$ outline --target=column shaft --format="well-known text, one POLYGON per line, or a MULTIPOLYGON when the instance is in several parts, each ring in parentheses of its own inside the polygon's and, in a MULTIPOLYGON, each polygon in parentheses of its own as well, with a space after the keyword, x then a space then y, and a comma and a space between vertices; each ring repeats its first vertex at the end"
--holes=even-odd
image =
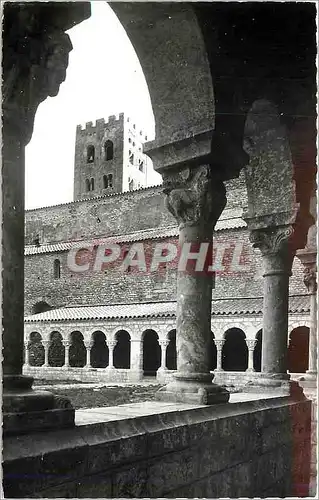
POLYGON ((130 369, 133 370, 138 371, 142 371, 143 369, 143 344, 141 340, 136 340, 132 339, 131 342, 131 350, 130 369))
POLYGON ((86 347, 86 363, 85 367, 88 368, 92 367, 91 366, 91 350, 92 346, 91 344, 89 345, 84 346, 86 347))
POLYGON ((254 340, 246 339, 246 343, 248 348, 248 367, 246 371, 252 372, 256 371, 254 369, 254 349, 256 344, 256 340, 254 340))
POLYGON ((44 366, 49 366, 49 348, 50 342, 48 341, 43 341, 44 351, 44 366))
POLYGON ((27 342, 24 344, 25 348, 25 366, 29 366, 29 343, 27 342))
POLYGON ((317 297, 315 292, 310 295, 310 321, 309 344, 309 362, 308 369, 307 373, 312 374, 317 374, 317 319, 317 297))
POLYGON ((216 349, 217 353, 217 360, 216 367, 216 371, 222 371, 222 349, 224 342, 224 341, 215 340, 216 349))
POLYGON ((70 346, 69 342, 64 344, 65 350, 65 356, 64 367, 67 368, 69 367, 69 352, 70 346))

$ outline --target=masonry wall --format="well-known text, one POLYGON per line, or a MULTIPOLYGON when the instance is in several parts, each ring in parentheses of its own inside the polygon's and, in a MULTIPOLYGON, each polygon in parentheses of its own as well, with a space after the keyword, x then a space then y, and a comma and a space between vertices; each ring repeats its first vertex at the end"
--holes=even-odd
POLYGON ((3 457, 3 482, 5 498, 159 498, 284 497, 307 496, 310 476, 310 401, 293 402, 285 398, 272 399, 161 413, 124 420, 104 422, 80 426, 75 429, 41 433, 5 439, 3 457))

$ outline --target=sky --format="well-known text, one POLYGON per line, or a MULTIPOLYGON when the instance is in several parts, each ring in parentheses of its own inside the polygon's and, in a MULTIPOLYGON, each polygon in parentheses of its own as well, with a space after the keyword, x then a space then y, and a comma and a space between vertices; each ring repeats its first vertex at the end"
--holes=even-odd
MULTIPOLYGON (((76 125, 123 112, 134 119, 137 125, 144 130, 151 140, 154 136, 154 119, 148 89, 138 58, 124 29, 109 5, 105 2, 93 1, 91 5, 92 11, 91 17, 68 31, 74 48, 70 53, 66 79, 61 85, 58 95, 52 98, 48 97, 38 108, 35 118, 33 136, 26 149, 26 208, 30 209, 73 201, 74 150, 76 125)), ((148 185, 158 184, 162 178, 153 171, 148 177, 148 185)))

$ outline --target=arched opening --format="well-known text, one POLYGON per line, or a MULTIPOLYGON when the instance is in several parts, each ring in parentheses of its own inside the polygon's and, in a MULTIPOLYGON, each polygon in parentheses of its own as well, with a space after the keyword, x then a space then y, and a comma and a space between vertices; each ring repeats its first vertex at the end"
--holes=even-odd
POLYGON ((61 276, 61 263, 59 259, 55 259, 54 262, 53 267, 53 271, 54 279, 59 279, 61 276))
POLYGON ((116 333, 117 343, 114 348, 113 355, 113 363, 115 368, 130 369, 130 336, 128 332, 124 330, 122 330, 116 333))
POLYGON ((87 178, 85 182, 86 186, 86 192, 89 192, 91 187, 90 182, 89 178, 88 180, 87 178))
POLYGON ((90 181, 90 191, 94 191, 95 187, 94 186, 94 178, 91 178, 90 181))
POLYGON ((288 359, 288 369, 290 373, 304 373, 308 370, 309 356, 309 328, 305 326, 301 326, 292 330, 289 336, 288 359))
POLYGON ((44 363, 45 358, 44 353, 44 347, 42 344, 42 338, 39 332, 33 332, 30 334, 29 341, 29 362, 30 366, 42 366, 44 363))
POLYGON ((222 351, 222 369, 226 371, 246 371, 248 364, 248 350, 245 339, 245 333, 241 329, 235 328, 230 328, 225 334, 225 340, 222 351))
POLYGON ((211 348, 210 355, 210 364, 209 368, 211 372, 212 371, 216 369, 217 365, 217 351, 214 339, 215 339, 215 337, 213 332, 211 332, 211 343, 210 350, 211 348))
POLYGON ((83 337, 82 333, 78 331, 71 332, 71 343, 69 353, 69 363, 71 367, 84 367, 86 363, 86 349, 84 344, 83 337))
POLYGON ((176 340, 176 330, 174 329, 175 330, 171 330, 168 334, 169 343, 166 350, 166 365, 167 369, 172 370, 176 370, 177 368, 177 361, 176 340))
POLYGON ((100 331, 93 332, 93 345, 91 349, 91 366, 94 368, 106 368, 109 364, 109 350, 106 342, 106 338, 104 333, 100 331))
POLYGON ((51 310, 51 306, 46 302, 44 301, 40 301, 36 303, 35 303, 32 308, 32 314, 37 314, 51 310))
POLYGON ((107 140, 104 145, 104 152, 105 160, 108 161, 113 159, 114 153, 114 149, 113 142, 109 140, 107 140))
POLYGON ((161 364, 161 349, 158 341, 158 337, 157 333, 153 330, 148 330, 144 332, 143 339, 143 372, 144 376, 150 376, 155 377, 158 370, 161 364))
POLYGON ((111 174, 107 174, 109 175, 103 175, 103 185, 104 189, 110 188, 113 187, 113 175, 111 174))
POLYGON ((49 366, 56 367, 60 367, 64 365, 65 357, 65 349, 63 345, 61 333, 57 332, 51 332, 50 339, 50 343, 48 353, 48 358, 49 366))
POLYGON ((87 148, 87 163, 93 163, 95 158, 95 147, 92 145, 88 145, 87 148))
POLYGON ((254 370, 257 372, 261 372, 261 367, 262 347, 262 329, 261 329, 257 332, 256 337, 257 341, 255 345, 253 356, 253 362, 254 370))

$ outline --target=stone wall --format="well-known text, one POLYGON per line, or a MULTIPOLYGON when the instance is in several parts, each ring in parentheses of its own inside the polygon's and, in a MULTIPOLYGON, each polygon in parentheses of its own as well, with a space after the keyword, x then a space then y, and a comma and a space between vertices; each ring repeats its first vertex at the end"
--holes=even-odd
MULTIPOLYGON (((118 418, 113 407, 114 418, 102 422, 101 411, 107 412, 108 408, 100 409, 100 418, 94 424, 94 410, 86 410, 91 423, 79 425, 73 430, 63 430, 5 439, 3 462, 4 491, 7 498, 131 498, 173 498, 266 497, 307 496, 309 481, 310 401, 295 402, 286 398, 274 398, 214 406, 176 409, 168 407, 147 414, 147 407, 155 403, 142 403, 144 410, 133 418, 118 418)), ((129 405, 128 414, 134 415, 134 405, 129 405)))

